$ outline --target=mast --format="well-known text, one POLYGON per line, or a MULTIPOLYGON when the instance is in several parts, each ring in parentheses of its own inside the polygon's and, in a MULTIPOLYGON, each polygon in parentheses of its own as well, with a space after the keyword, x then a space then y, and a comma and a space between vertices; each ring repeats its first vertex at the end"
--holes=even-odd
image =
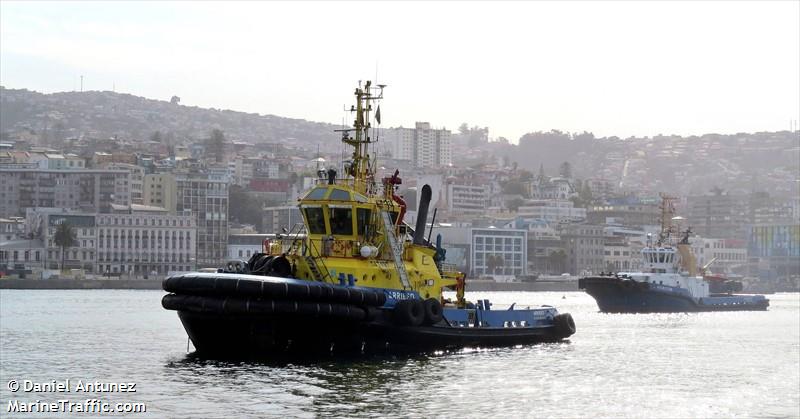
POLYGON ((346 174, 352 177, 353 188, 360 193, 367 194, 374 189, 374 169, 371 165, 369 151, 369 145, 374 141, 369 137, 370 119, 370 113, 372 109, 372 102, 383 98, 383 84, 374 89, 368 80, 363 87, 359 86, 355 91, 356 105, 351 107, 351 112, 356 112, 353 129, 344 130, 342 141, 353 147, 352 161, 349 167, 345 169, 346 174), (379 92, 376 96, 371 91, 379 88, 379 92), (353 131, 352 136, 347 133, 353 131))
POLYGON ((672 218, 674 214, 674 206, 673 202, 678 198, 664 194, 661 194, 662 202, 660 207, 661 211, 661 232, 659 236, 659 244, 666 244, 672 232, 672 218))

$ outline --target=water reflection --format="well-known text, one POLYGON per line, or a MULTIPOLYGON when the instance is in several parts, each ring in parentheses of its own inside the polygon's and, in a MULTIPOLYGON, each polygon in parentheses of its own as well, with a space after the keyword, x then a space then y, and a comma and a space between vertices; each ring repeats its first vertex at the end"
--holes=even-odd
POLYGON ((241 361, 204 359, 193 354, 189 354, 182 358, 166 361, 164 376, 170 380, 169 386, 214 386, 227 393, 236 388, 241 395, 248 394, 253 397, 244 407, 270 396, 274 402, 286 403, 292 400, 294 404, 301 400, 301 410, 293 413, 327 415, 335 412, 346 415, 373 414, 380 411, 390 412, 396 409, 399 394, 403 398, 447 378, 448 364, 439 362, 444 356, 428 355, 406 356, 372 356, 367 358, 336 360, 253 360, 241 361))

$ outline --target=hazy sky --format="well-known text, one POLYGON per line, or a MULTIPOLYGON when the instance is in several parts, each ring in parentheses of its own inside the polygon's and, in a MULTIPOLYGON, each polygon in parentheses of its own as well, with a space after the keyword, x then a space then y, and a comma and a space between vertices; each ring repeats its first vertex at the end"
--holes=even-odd
POLYGON ((1 2, 0 7, 0 85, 46 92, 77 90, 83 74, 85 90, 112 90, 163 100, 178 94, 184 104, 341 123, 357 80, 375 79, 388 84, 382 108, 384 126, 411 126, 418 120, 455 131, 462 122, 490 128, 490 137, 504 136, 515 142, 523 133, 540 130, 591 131, 600 136, 725 133, 789 129, 791 119, 800 119, 800 2, 527 2, 245 2, 241 3, 167 2, 1 2))

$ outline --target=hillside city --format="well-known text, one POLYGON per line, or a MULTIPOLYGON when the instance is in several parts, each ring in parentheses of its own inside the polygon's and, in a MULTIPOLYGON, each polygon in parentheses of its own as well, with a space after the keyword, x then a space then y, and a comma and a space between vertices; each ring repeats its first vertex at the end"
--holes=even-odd
MULTIPOLYGON (((800 132, 791 131, 683 136, 662 134, 641 138, 596 137, 589 132, 536 131, 515 140, 492 136, 490 127, 464 125, 448 128, 437 125, 436 115, 421 115, 405 127, 384 127, 374 131, 379 180, 400 171, 399 193, 408 205, 408 222, 414 223, 418 189, 427 183, 433 189, 431 236, 441 235, 448 261, 475 279, 521 281, 641 269, 640 250, 659 229, 661 196, 675 196, 678 228, 689 231, 698 264, 715 273, 745 278, 756 289, 797 291, 800 274, 800 132)), ((297 230, 302 220, 296 201, 320 179, 320 172, 332 168, 341 172, 346 162, 337 125, 240 112, 183 106, 175 95, 166 102, 106 91, 46 93, 0 87, 0 272, 7 277, 162 278, 172 273, 222 266, 232 260, 247 260, 262 249, 264 239, 297 230), (65 244, 59 226, 71 225, 75 239, 65 244)))

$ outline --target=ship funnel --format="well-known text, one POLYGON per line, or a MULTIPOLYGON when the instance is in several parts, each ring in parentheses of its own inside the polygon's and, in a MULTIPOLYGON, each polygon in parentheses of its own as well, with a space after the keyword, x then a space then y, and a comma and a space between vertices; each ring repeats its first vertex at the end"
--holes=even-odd
POLYGON ((424 236, 427 219, 428 208, 432 197, 432 191, 430 186, 426 184, 422 189, 421 196, 417 212, 417 216, 416 227, 414 231, 413 244, 422 245, 425 241, 424 236))

